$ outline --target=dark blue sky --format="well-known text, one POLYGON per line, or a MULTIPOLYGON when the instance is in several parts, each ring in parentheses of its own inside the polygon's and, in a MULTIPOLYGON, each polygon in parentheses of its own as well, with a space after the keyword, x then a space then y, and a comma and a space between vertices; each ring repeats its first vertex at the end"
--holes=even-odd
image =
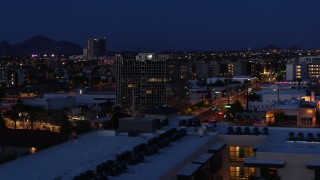
POLYGON ((34 35, 42 35, 57 40, 67 40, 84 46, 87 38, 92 37, 107 36, 107 50, 219 50, 244 49, 249 47, 258 48, 269 44, 273 44, 283 47, 295 45, 305 48, 320 48, 320 0, 227 0, 53 0, 0 0, 0 41, 6 40, 12 44, 23 41, 34 35))

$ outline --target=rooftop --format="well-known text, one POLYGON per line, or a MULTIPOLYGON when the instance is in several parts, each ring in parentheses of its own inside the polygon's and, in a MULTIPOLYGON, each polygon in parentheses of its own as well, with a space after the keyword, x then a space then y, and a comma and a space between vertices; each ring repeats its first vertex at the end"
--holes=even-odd
POLYGON ((270 152, 291 153, 312 154, 320 154, 320 142, 316 139, 318 134, 320 133, 320 129, 316 128, 293 128, 275 127, 271 127, 273 128, 269 128, 269 134, 267 140, 264 142, 255 146, 257 149, 258 147, 258 152, 270 152), (291 141, 288 140, 290 132, 294 132, 295 140, 291 141), (304 137, 302 140, 297 140, 296 137, 298 137, 298 133, 302 133, 304 137), (310 141, 308 141, 307 136, 310 132, 314 138, 310 141))
MULTIPOLYGON (((1 178, 6 179, 71 179, 88 170, 95 170, 98 165, 110 160, 115 160, 118 155, 127 151, 132 151, 134 148, 155 138, 172 128, 183 129, 187 130, 187 135, 175 141, 170 142, 170 145, 163 148, 159 148, 157 153, 149 156, 145 156, 142 162, 135 165, 128 165, 126 172, 119 175, 111 177, 111 179, 169 179, 176 176, 188 163, 196 161, 202 162, 210 156, 210 154, 204 154, 209 150, 213 151, 218 150, 225 146, 225 142, 218 141, 217 135, 242 137, 253 136, 262 137, 263 142, 256 144, 257 152, 299 153, 320 154, 320 144, 318 136, 320 129, 310 128, 253 127, 237 126, 231 126, 227 123, 218 123, 217 126, 207 126, 204 130, 208 134, 202 136, 195 127, 186 125, 186 127, 179 123, 180 120, 193 120, 190 116, 169 119, 169 126, 165 126, 158 130, 152 133, 142 133, 134 137, 128 136, 128 133, 121 133, 110 130, 103 130, 85 134, 76 139, 64 143, 15 160, 4 164, 0 165, 0 170, 1 178), (288 136, 291 131, 294 135, 293 140, 288 140, 288 136), (234 130, 234 134, 227 134, 230 127, 234 130), (302 138, 298 139, 299 133, 305 134, 302 138), (311 141, 309 134, 313 135, 311 141)), ((270 164, 275 162, 268 161, 270 164)), ((251 163, 260 163, 258 162, 248 162, 251 163)), ((203 127, 207 124, 202 124, 203 127)))
MULTIPOLYGON (((282 95, 300 95, 304 96, 306 95, 306 91, 302 91, 291 89, 282 89, 284 90, 279 90, 279 94, 282 95)), ((255 92, 262 95, 277 95, 278 93, 278 91, 262 90, 260 91, 255 92)))
MULTIPOLYGON (((134 146, 143 143, 171 128, 171 125, 152 133, 141 134, 136 137, 129 137, 127 133, 117 133, 111 130, 105 130, 89 133, 81 136, 77 139, 71 140, 67 142, 22 158, 0 165, 0 170, 1 178, 6 179, 70 179, 88 170, 95 170, 96 166, 108 160, 115 160, 116 155, 133 149, 134 146), (21 169, 18 174, 16 169, 21 169)), ((193 160, 207 149, 202 147, 207 147, 213 143, 214 135, 199 137, 192 127, 188 128, 188 135, 170 144, 170 146, 159 150, 159 152, 151 156, 146 156, 143 162, 133 166, 128 166, 128 170, 124 173, 114 177, 114 179, 156 179, 160 177, 166 179, 166 177, 175 176, 176 172, 187 162, 193 160)))

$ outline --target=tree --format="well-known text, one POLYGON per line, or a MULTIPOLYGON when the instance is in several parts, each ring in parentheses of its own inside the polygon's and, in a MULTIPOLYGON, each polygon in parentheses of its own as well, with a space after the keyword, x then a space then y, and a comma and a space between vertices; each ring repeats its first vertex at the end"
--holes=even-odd
POLYGON ((224 82, 221 80, 217 80, 214 84, 213 82, 213 87, 223 87, 224 86, 224 82))
POLYGON ((251 85, 251 82, 249 80, 245 79, 242 84, 243 84, 243 85, 246 89, 250 83, 251 85))
POLYGON ((241 84, 241 82, 237 80, 235 80, 231 83, 236 84, 241 84))
POLYGON ((260 99, 260 95, 256 93, 250 93, 248 96, 248 100, 251 101, 258 101, 260 99))
POLYGON ((0 117, 0 129, 5 128, 7 128, 5 121, 1 115, 0 117))
POLYGON ((232 104, 231 105, 230 110, 229 108, 229 113, 230 113, 234 116, 235 116, 237 112, 242 112, 243 110, 243 108, 240 102, 238 101, 237 101, 232 104))
POLYGON ((86 121, 78 121, 76 125, 75 130, 77 134, 85 133, 93 130, 92 129, 90 122, 86 121))
POLYGON ((0 88, 5 88, 7 86, 5 82, 1 82, 0 84, 0 88))
POLYGON ((112 114, 112 108, 114 104, 113 102, 107 102, 105 103, 99 104, 99 105, 101 108, 101 110, 98 115, 100 116, 98 117, 103 116, 104 116, 108 114, 112 114))
POLYGON ((26 106, 22 103, 24 102, 20 99, 18 99, 16 103, 16 105, 18 112, 21 112, 25 110, 24 106, 26 106))
POLYGON ((14 123, 14 129, 18 128, 16 126, 17 121, 19 118, 19 113, 15 110, 8 110, 10 111, 6 111, 3 115, 8 118, 12 120, 14 123))
POLYGON ((232 84, 233 80, 233 79, 230 74, 227 74, 224 80, 224 84, 232 84))
POLYGON ((130 117, 130 115, 123 113, 123 112, 120 105, 114 105, 112 109, 113 113, 111 119, 111 128, 116 129, 120 128, 119 127, 119 119, 123 117, 130 117))
POLYGON ((60 132, 64 134, 69 135, 72 133, 73 129, 71 122, 69 121, 67 115, 66 117, 65 113, 61 119, 60 126, 60 132))
POLYGON ((24 105, 25 110, 28 114, 29 119, 31 124, 31 128, 33 131, 34 127, 34 121, 38 120, 40 116, 41 113, 45 111, 42 107, 32 106, 28 105, 24 105))

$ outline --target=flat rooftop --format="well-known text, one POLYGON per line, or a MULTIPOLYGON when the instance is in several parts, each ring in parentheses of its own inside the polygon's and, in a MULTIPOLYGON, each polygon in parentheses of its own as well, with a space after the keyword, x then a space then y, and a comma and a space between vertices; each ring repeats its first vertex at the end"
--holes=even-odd
MULTIPOLYGON (((95 170, 96 166, 108 160, 116 160, 116 155, 128 151, 132 151, 133 147, 146 142, 173 127, 178 127, 178 120, 191 118, 186 116, 178 118, 169 122, 169 126, 163 128, 152 133, 141 134, 135 137, 129 137, 127 133, 117 133, 111 130, 103 130, 85 134, 76 139, 64 143, 9 162, 0 165, 0 171, 1 179, 19 180, 22 179, 71 179, 88 170, 95 170)), ((212 126, 207 128, 208 134, 201 137, 195 127, 180 127, 187 129, 187 135, 173 142, 169 146, 159 150, 159 152, 151 156, 145 156, 144 161, 136 165, 129 166, 126 172, 109 179, 167 179, 175 178, 177 173, 189 163, 194 161, 202 154, 207 152, 210 147, 214 148, 222 146, 224 142, 217 143, 219 134, 226 135, 228 127, 241 127, 243 133, 245 126, 231 126, 227 123, 218 123, 217 126, 212 126)), ((257 152, 295 153, 320 154, 320 143, 315 141, 310 142, 304 141, 288 141, 289 132, 293 132, 296 138, 300 132, 304 134, 304 139, 306 139, 308 133, 312 133, 315 138, 320 131, 320 129, 312 128, 288 128, 268 127, 268 134, 262 143, 256 144, 257 152)), ((249 127, 250 131, 250 136, 256 136, 252 134, 254 127, 249 127)), ((263 127, 258 127, 260 132, 262 132, 263 127)), ((238 134, 229 136, 242 136, 238 134)), ((242 135, 245 138, 249 135, 242 135)))
MULTIPOLYGON (((320 142, 317 138, 318 134, 320 134, 320 128, 304 128, 282 127, 267 127, 268 131, 268 135, 263 135, 263 127, 255 127, 258 128, 260 133, 256 136, 260 136, 262 135, 266 137, 264 141, 255 145, 254 147, 257 148, 257 152, 267 152, 286 153, 309 154, 320 154, 320 142), (289 140, 289 133, 294 133, 294 140, 289 140), (298 141, 298 136, 299 132, 303 134, 303 139, 298 141), (308 134, 312 134, 312 140, 308 140, 308 134)), ((233 134, 230 134, 230 136, 242 136, 243 134, 244 138, 249 135, 245 134, 244 128, 249 127, 250 136, 254 136, 254 127, 248 126, 237 126, 218 125, 216 131, 219 132, 219 135, 228 135, 227 131, 228 127, 233 127, 233 134), (240 134, 235 131, 237 127, 241 127, 241 132, 240 134)))
MULTIPOLYGON (((293 89, 282 89, 284 90, 279 90, 279 94, 282 95, 306 95, 306 92, 305 91, 301 91, 293 89)), ((262 95, 277 95, 278 93, 278 91, 262 90, 258 91, 255 92, 262 95)))
MULTIPOLYGON (((88 170, 95 170, 96 166, 108 160, 115 160, 116 155, 132 149, 135 146, 141 143, 145 143, 150 139, 167 130, 163 129, 151 134, 141 134, 137 137, 128 137, 127 133, 117 133, 116 136, 114 131, 97 131, 83 135, 77 139, 71 140, 67 142, 12 161, 4 164, 0 165, 0 169, 1 179, 8 179, 12 180, 19 179, 70 179, 88 170)), ((201 151, 201 147, 207 147, 213 143, 215 136, 211 135, 200 137, 193 130, 186 136, 170 144, 170 146, 159 150, 159 152, 151 156, 145 156, 145 161, 134 166, 128 166, 127 172, 111 178, 114 179, 156 179, 170 177, 176 175, 176 171, 182 168, 187 162, 192 160, 208 149, 204 148, 201 151)))
POLYGON ((269 134, 267 140, 264 142, 255 146, 256 147, 258 148, 257 152, 269 152, 288 153, 309 154, 320 154, 320 142, 313 141, 309 142, 307 141, 308 135, 307 137, 308 133, 309 133, 313 134, 313 138, 316 138, 318 133, 320 133, 320 129, 318 128, 297 128, 273 127, 269 127, 269 134), (298 133, 303 133, 304 140, 300 141, 288 141, 290 131, 294 133, 294 137, 296 138, 298 137, 298 133))

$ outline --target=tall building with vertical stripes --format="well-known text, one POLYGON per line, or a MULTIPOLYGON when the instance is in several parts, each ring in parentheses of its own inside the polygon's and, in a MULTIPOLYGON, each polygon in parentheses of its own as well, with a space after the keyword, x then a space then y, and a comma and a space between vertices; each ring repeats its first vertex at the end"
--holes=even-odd
POLYGON ((100 39, 94 38, 89 38, 87 42, 87 57, 91 59, 96 59, 105 55, 106 53, 106 38, 104 37, 102 38, 98 38, 100 39))
POLYGON ((116 77, 116 100, 117 104, 121 105, 123 110, 133 116, 139 116, 143 114, 146 110, 158 107, 164 106, 167 104, 166 77, 166 57, 160 57, 153 53, 140 53, 135 57, 124 57, 120 55, 116 55, 117 76, 116 77))

